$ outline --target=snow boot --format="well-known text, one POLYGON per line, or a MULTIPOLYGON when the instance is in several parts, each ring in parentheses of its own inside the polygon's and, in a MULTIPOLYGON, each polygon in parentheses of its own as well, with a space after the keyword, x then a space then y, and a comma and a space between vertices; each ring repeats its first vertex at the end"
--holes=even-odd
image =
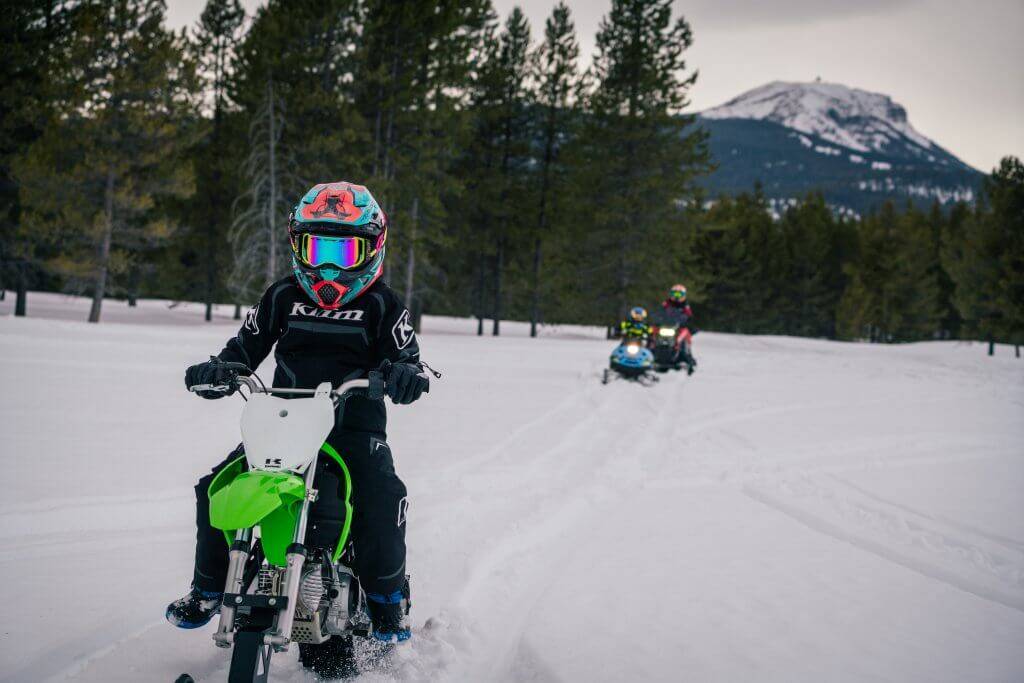
POLYGON ((216 615, 220 612, 223 593, 219 592, 202 591, 193 586, 189 594, 169 604, 166 613, 166 619, 172 624, 180 628, 193 629, 206 625, 216 615))
POLYGON ((408 598, 408 589, 402 591, 396 591, 389 595, 367 593, 367 607, 372 625, 371 638, 383 643, 395 643, 407 641, 412 635, 406 619, 410 606, 408 598))

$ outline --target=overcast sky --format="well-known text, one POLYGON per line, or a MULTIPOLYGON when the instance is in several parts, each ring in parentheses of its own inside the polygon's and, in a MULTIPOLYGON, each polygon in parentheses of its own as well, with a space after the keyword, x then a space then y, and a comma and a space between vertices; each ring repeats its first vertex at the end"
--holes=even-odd
MULTIPOLYGON (((676 0, 675 7, 693 26, 695 43, 689 54, 689 64, 701 72, 692 94, 693 110, 706 109, 771 80, 808 81, 816 78, 887 94, 907 109, 910 122, 923 133, 979 169, 989 171, 1006 153, 1024 157, 1024 0, 676 0)), ((600 0, 570 0, 584 54, 590 54, 599 22, 610 3, 600 0)), ((493 0, 502 16, 518 3, 530 18, 535 40, 540 38, 554 0, 493 0)), ((206 0, 167 0, 169 22, 176 27, 195 22, 206 0)), ((242 0, 250 12, 261 1, 242 0)))

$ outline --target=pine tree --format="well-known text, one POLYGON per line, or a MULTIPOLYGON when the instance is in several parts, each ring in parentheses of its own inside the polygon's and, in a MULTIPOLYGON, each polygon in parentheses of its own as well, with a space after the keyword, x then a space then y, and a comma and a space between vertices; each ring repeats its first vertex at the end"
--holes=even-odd
POLYGON ((691 300, 700 304, 701 327, 733 332, 769 332, 766 316, 777 306, 776 283, 768 280, 771 258, 777 248, 778 237, 764 196, 758 186, 753 194, 744 193, 735 198, 721 197, 705 211, 698 213, 694 221, 694 227, 687 240, 685 277, 691 300))
POLYGON ((1000 250, 996 306, 1002 315, 1001 335, 1004 340, 1017 345, 1024 344, 1024 165, 1017 157, 1002 158, 999 168, 994 172, 986 190, 990 198, 994 220, 999 227, 1000 250))
POLYGON ((694 193, 693 180, 709 163, 704 132, 692 129, 693 117, 681 114, 688 104, 687 94, 698 74, 686 71, 685 52, 693 42, 690 26, 682 17, 673 21, 670 0, 613 0, 610 12, 602 19, 596 41, 597 52, 589 75, 595 85, 585 100, 584 123, 578 143, 573 145, 574 167, 572 196, 578 228, 576 242, 582 267, 575 274, 589 316, 617 317, 634 300, 640 300, 678 277, 685 206, 694 193))
POLYGON ((931 230, 924 216, 909 205, 903 214, 898 213, 891 202, 887 202, 878 213, 864 218, 858 227, 858 254, 844 267, 850 281, 839 304, 839 333, 846 338, 868 338, 874 341, 889 342, 906 341, 933 338, 938 330, 941 317, 939 282, 934 269, 933 253, 930 249, 931 230))
POLYGON ((538 175, 537 200, 538 204, 531 278, 530 337, 537 337, 537 327, 542 315, 542 269, 544 245, 551 242, 550 233, 561 211, 561 199, 566 171, 561 151, 570 136, 576 115, 575 109, 576 97, 580 85, 577 67, 579 48, 569 8, 564 2, 558 2, 546 22, 544 42, 539 46, 533 63, 536 73, 533 77, 536 89, 541 145, 538 175))
POLYGON ((485 291, 491 302, 489 311, 493 321, 492 335, 498 335, 506 301, 507 273, 511 265, 508 255, 509 240, 520 238, 523 229, 516 199, 528 193, 529 172, 533 159, 533 130, 531 124, 532 76, 529 25, 521 10, 514 7, 499 34, 489 22, 485 27, 484 53, 471 100, 474 138, 461 168, 467 179, 467 209, 472 217, 473 239, 477 245, 476 303, 481 335, 485 291), (490 282, 485 277, 485 263, 489 266, 490 282))
POLYGON ((391 263, 404 263, 404 268, 393 269, 392 283, 404 290, 405 302, 417 319, 424 299, 437 290, 430 281, 439 279, 440 271, 431 256, 453 241, 447 215, 446 199, 461 194, 461 184, 451 173, 458 143, 463 140, 465 120, 460 111, 466 100, 466 82, 473 68, 473 53, 484 16, 490 4, 476 0, 447 0, 439 3, 387 2, 379 0, 368 3, 355 81, 357 105, 370 126, 372 138, 372 163, 370 181, 391 219, 393 237, 389 242, 391 263))
POLYGON ((899 339, 908 341, 933 339, 940 335, 943 314, 941 285, 939 277, 939 262, 933 242, 934 232, 927 216, 908 202, 899 222, 899 240, 900 256, 894 276, 902 293, 900 326, 897 334, 899 339))
POLYGON ((865 338, 874 341, 884 341, 881 334, 887 323, 891 301, 889 294, 888 276, 893 267, 890 239, 891 227, 895 222, 895 209, 891 202, 886 202, 880 213, 866 216, 858 223, 856 255, 843 267, 849 281, 839 304, 837 319, 840 337, 851 339, 865 338))
POLYGON ((224 288, 222 273, 228 266, 226 250, 221 247, 227 240, 231 217, 225 209, 225 198, 234 196, 234 155, 230 152, 226 118, 229 112, 228 87, 238 45, 242 38, 242 25, 246 15, 238 0, 208 0, 194 32, 192 47, 197 56, 203 83, 202 97, 203 113, 210 123, 204 127, 202 140, 195 150, 195 166, 197 178, 197 193, 189 204, 191 235, 183 236, 182 242, 188 242, 194 249, 202 274, 198 281, 202 283, 199 292, 193 292, 205 305, 205 320, 211 321, 213 304, 224 288))
POLYGON ((0 45, 4 46, 0 65, 0 299, 8 283, 16 289, 15 315, 21 316, 26 314, 28 285, 42 282, 40 258, 24 227, 19 192, 19 181, 13 169, 17 161, 42 134, 65 95, 51 77, 64 56, 70 33, 68 26, 77 8, 77 2, 58 2, 54 0, 25 0, 9 4, 0 15, 0 45))
POLYGON ((488 235, 493 228, 495 196, 493 178, 496 161, 490 131, 491 96, 495 90, 492 86, 495 47, 498 43, 498 19, 490 2, 486 2, 481 15, 473 52, 474 68, 468 81, 467 117, 470 131, 458 158, 455 172, 464 182, 464 197, 460 209, 463 218, 460 222, 459 241, 466 246, 459 254, 458 263, 461 267, 461 274, 468 280, 469 306, 473 316, 477 318, 477 336, 483 336, 488 296, 487 265, 493 253, 488 235))
POLYGON ((955 286, 945 266, 942 254, 944 240, 951 231, 957 233, 961 232, 961 227, 966 208, 965 204, 959 203, 951 207, 947 216, 937 200, 932 204, 928 217, 930 243, 928 249, 932 265, 930 275, 934 276, 938 287, 938 336, 944 339, 956 338, 961 324, 961 319, 953 303, 953 297, 955 286))
POLYGON ((946 266, 955 284, 954 304, 963 319, 966 334, 985 339, 1004 340, 1019 343, 1024 339, 1024 165, 1015 157, 1005 157, 985 182, 982 197, 975 209, 964 219, 959 235, 949 231, 943 255, 946 266))
POLYGON ((239 300, 252 300, 270 283, 291 270, 285 226, 290 208, 313 183, 359 177, 365 172, 366 133, 364 123, 355 107, 349 82, 353 72, 361 10, 357 0, 292 0, 288 2, 273 0, 259 10, 239 49, 228 96, 239 106, 248 128, 247 153, 242 162, 240 195, 235 200, 236 213, 229 233, 235 254, 231 286, 239 300), (338 178, 340 168, 349 178, 338 178))
POLYGON ((499 336, 506 294, 504 288, 509 244, 515 237, 518 218, 515 209, 515 198, 527 194, 527 170, 531 161, 532 131, 530 125, 531 86, 530 29, 527 19, 519 7, 514 7, 507 19, 499 41, 497 57, 491 61, 493 86, 497 88, 491 130, 498 158, 496 182, 498 186, 493 238, 495 250, 493 270, 493 336, 499 336))
POLYGON ((160 0, 126 0, 116 3, 85 4, 75 18, 63 73, 51 74, 68 95, 61 117, 53 121, 20 162, 17 169, 26 221, 38 235, 60 248, 48 260, 48 265, 75 283, 86 284, 93 298, 88 321, 99 322, 104 295, 118 286, 117 278, 136 272, 145 262, 145 253, 169 237, 172 227, 156 207, 163 196, 184 195, 191 191, 191 178, 177 151, 182 147, 178 123, 186 114, 189 71, 182 40, 163 29, 164 7, 160 0), (62 188, 56 202, 53 188, 62 188))
POLYGON ((277 90, 274 76, 272 72, 266 74, 265 97, 250 115, 248 150, 242 170, 243 191, 235 201, 236 212, 228 235, 234 251, 230 287, 237 301, 257 300, 261 292, 287 270, 285 225, 289 210, 288 189, 295 193, 302 192, 295 173, 296 163, 292 151, 282 146, 282 140, 287 121, 284 99, 277 90))
POLYGON ((836 219, 820 193, 812 193, 801 202, 786 210, 780 222, 782 238, 786 246, 786 271, 779 280, 775 304, 781 309, 783 328, 788 334, 833 338, 836 333, 835 311, 846 284, 842 268, 847 246, 842 222, 836 219))

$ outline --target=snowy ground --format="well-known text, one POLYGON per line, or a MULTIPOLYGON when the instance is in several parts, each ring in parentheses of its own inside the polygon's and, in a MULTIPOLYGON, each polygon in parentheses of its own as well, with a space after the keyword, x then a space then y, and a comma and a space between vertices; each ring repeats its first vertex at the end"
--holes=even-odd
MULTIPOLYGON (((459 681, 1024 681, 1024 363, 1003 347, 990 359, 980 345, 937 343, 887 347, 780 338, 700 334, 696 340, 701 366, 693 379, 674 374, 652 388, 597 381, 611 345, 594 330, 563 328, 531 341, 521 325, 506 325, 503 338, 476 338, 470 321, 427 318, 421 340, 426 359, 447 374, 420 404, 391 410, 390 433, 397 464, 412 493, 409 535, 416 636, 399 663, 396 679, 459 681)), ((88 303, 52 295, 31 295, 29 319, 10 318, 13 296, 0 303, 0 457, 8 485, 0 511, 1 681, 170 681, 185 670, 201 681, 224 681, 228 655, 212 646, 208 633, 177 631, 162 621, 165 604, 185 591, 190 574, 194 479, 236 443, 239 401, 200 401, 182 389, 182 368, 217 351, 235 327, 225 307, 213 324, 203 324, 199 307, 167 309, 167 302, 143 302, 137 310, 109 301, 100 326, 83 323, 88 303)), ((276 680, 303 680, 291 654, 275 658, 276 680)))

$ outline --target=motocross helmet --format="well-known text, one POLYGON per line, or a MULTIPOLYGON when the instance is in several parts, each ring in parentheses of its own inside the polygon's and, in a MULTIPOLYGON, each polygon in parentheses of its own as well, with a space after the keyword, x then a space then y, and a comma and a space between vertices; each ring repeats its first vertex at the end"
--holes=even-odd
POLYGON ((674 284, 669 291, 669 300, 680 303, 686 302, 687 297, 687 291, 685 286, 681 284, 674 284))
POLYGON ((646 321, 648 316, 647 310, 642 307, 638 306, 632 308, 629 313, 630 319, 634 322, 641 323, 646 321))
POLYGON ((317 184, 303 196, 289 216, 288 235, 292 250, 293 272, 301 287, 318 307, 333 311, 358 297, 382 275, 388 224, 385 214, 366 187, 344 181, 317 184))

